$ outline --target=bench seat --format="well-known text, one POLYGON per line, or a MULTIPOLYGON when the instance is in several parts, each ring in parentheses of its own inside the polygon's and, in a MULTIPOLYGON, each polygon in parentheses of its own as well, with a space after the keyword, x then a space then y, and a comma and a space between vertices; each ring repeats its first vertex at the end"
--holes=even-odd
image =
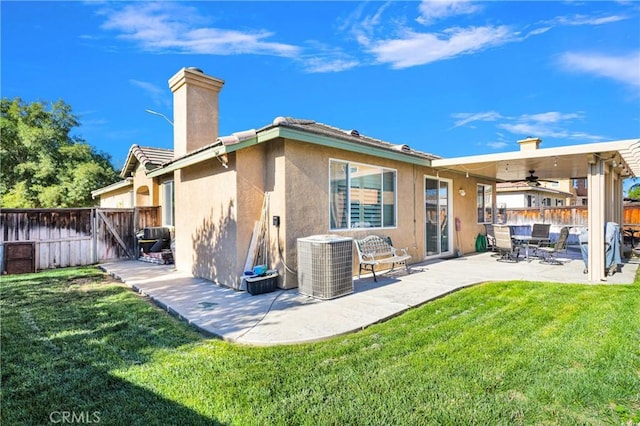
POLYGON ((382 265, 391 265, 391 271, 397 265, 404 265, 407 273, 411 273, 406 262, 412 257, 407 253, 407 249, 397 249, 393 247, 390 238, 383 238, 375 235, 371 235, 359 240, 355 240, 359 259, 359 268, 358 279, 363 269, 369 270, 373 273, 374 281, 378 282, 375 272, 375 267, 382 265))

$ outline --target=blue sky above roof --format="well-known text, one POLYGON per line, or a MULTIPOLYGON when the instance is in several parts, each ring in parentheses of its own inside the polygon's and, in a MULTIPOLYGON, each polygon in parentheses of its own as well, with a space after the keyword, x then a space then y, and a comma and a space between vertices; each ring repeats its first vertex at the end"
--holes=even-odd
POLYGON ((226 82, 220 96, 220 135, 267 125, 278 115, 307 118, 397 144, 447 157, 517 150, 517 140, 529 136, 542 137, 542 148, 640 137, 640 4, 636 2, 267 2, 6 2, 2 2, 2 97, 20 97, 27 101, 64 99, 80 117, 82 125, 76 132, 92 145, 111 154, 116 166, 122 167, 131 144, 172 148, 172 129, 167 121, 144 112, 148 108, 172 117, 172 97, 166 81, 183 66, 195 66, 226 82))

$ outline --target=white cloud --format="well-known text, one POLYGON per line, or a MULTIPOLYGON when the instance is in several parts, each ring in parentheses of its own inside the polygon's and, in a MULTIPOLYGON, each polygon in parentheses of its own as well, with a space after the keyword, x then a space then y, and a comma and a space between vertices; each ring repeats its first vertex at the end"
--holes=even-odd
POLYGON ((568 121, 582 118, 584 114, 578 113, 570 113, 550 112, 541 113, 528 115, 522 115, 519 119, 522 121, 531 121, 539 123, 556 123, 564 121, 568 121))
POLYGON ((507 26, 489 27, 452 28, 441 34, 431 33, 420 33, 408 31, 401 37, 394 39, 377 41, 368 47, 369 51, 374 54, 378 62, 391 64, 392 68, 399 69, 418 65, 422 65, 466 54, 474 53, 488 48, 504 44, 515 38, 507 26))
POLYGON ((621 56, 608 55, 603 53, 567 52, 560 57, 560 64, 565 69, 574 72, 581 72, 614 80, 636 88, 640 88, 640 51, 621 56))
POLYGON ((137 80, 133 79, 130 79, 129 82, 134 85, 140 88, 141 88, 147 92, 152 95, 164 95, 164 90, 160 89, 158 86, 154 85, 151 83, 137 80))
POLYGON ((488 112, 470 113, 456 113, 452 114, 453 118, 457 119, 453 127, 460 127, 476 121, 495 121, 503 117, 500 113, 493 111, 486 111, 488 112))
POLYGON ((495 149, 499 149, 504 148, 509 145, 509 143, 502 141, 496 141, 492 142, 488 142, 486 145, 491 148, 495 149))
MULTIPOLYGON (((571 130, 575 126, 575 122, 584 119, 584 113, 580 112, 566 113, 552 111, 533 114, 525 114, 515 117, 507 116, 495 111, 472 113, 456 113, 451 115, 455 120, 453 128, 465 126, 474 127, 471 123, 482 122, 494 122, 497 129, 505 130, 519 137, 546 137, 594 141, 607 140, 606 136, 594 135, 581 131, 571 130)), ((499 133, 499 140, 485 144, 492 148, 502 148, 508 144, 502 140, 510 140, 509 136, 499 133)))
MULTIPOLYGON (((383 13, 387 11, 390 3, 388 2, 377 8, 371 15, 365 15, 363 6, 359 6, 343 28, 350 26, 355 39, 365 50, 372 54, 378 63, 390 64, 392 68, 399 69, 422 65, 463 55, 470 54, 509 43, 520 42, 546 33, 556 27, 567 26, 598 26, 629 19, 629 17, 621 14, 605 15, 583 15, 561 16, 545 21, 540 21, 529 27, 517 28, 506 25, 489 25, 470 27, 452 27, 439 32, 425 32, 417 30, 408 25, 405 17, 387 17, 383 20, 383 13)), ((488 6, 468 0, 434 0, 421 2, 418 7, 418 17, 415 21, 426 25, 451 17, 476 13, 488 6)))
POLYGON ((171 107, 170 99, 167 95, 167 90, 159 87, 151 83, 134 79, 130 79, 129 83, 141 89, 149 95, 155 105, 160 105, 166 107, 171 107))
POLYGON ((338 72, 347 70, 355 67, 359 65, 358 60, 316 57, 305 60, 303 66, 306 72, 311 73, 317 73, 338 72))
POLYGON ((628 19, 628 17, 623 15, 596 16, 578 15, 572 16, 563 16, 557 17, 547 23, 557 26, 579 26, 590 25, 594 26, 607 24, 617 22, 628 19))
POLYGON ((580 112, 574 113, 546 112, 535 114, 527 114, 519 116, 498 124, 498 127, 520 136, 543 137, 595 141, 603 140, 607 138, 600 135, 594 135, 581 131, 570 130, 573 121, 582 119, 584 115, 580 112))
POLYGON ((143 50, 160 53, 171 52, 194 54, 232 55, 237 54, 257 54, 293 57, 301 51, 300 47, 289 44, 268 41, 274 34, 268 31, 260 30, 243 32, 231 29, 225 29, 206 26, 206 22, 196 9, 178 3, 165 2, 161 3, 131 3, 119 9, 104 9, 99 13, 105 16, 106 20, 102 26, 103 29, 120 32, 119 38, 136 42, 143 50))
POLYGON ((456 16, 466 14, 472 14, 480 10, 479 6, 471 1, 467 0, 426 0, 421 2, 419 9, 420 15, 416 21, 424 25, 428 25, 438 20, 444 19, 452 16, 456 16))

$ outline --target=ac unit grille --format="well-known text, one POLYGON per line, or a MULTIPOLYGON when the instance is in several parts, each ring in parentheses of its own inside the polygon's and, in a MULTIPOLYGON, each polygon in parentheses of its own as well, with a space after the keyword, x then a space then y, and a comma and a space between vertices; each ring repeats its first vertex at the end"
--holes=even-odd
POLYGON ((298 239, 297 251, 298 255, 298 277, 299 291, 304 294, 321 299, 330 299, 353 293, 353 251, 351 238, 331 236, 314 236, 298 239))

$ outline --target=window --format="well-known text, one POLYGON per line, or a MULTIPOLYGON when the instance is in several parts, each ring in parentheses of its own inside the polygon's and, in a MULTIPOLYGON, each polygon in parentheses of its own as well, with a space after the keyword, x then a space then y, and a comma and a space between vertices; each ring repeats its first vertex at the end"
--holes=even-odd
POLYGON ((173 181, 167 181, 162 184, 163 203, 162 206, 162 218, 163 226, 174 226, 174 190, 173 181))
POLYGON ((362 164, 331 160, 330 165, 330 229, 373 228, 396 227, 396 170, 362 164))
POLYGON ((531 195, 526 195, 527 207, 529 207, 530 208, 535 206, 535 197, 531 195))
POLYGON ((493 187, 490 185, 477 184, 477 203, 478 223, 492 223, 493 217, 493 202, 492 197, 493 187))

